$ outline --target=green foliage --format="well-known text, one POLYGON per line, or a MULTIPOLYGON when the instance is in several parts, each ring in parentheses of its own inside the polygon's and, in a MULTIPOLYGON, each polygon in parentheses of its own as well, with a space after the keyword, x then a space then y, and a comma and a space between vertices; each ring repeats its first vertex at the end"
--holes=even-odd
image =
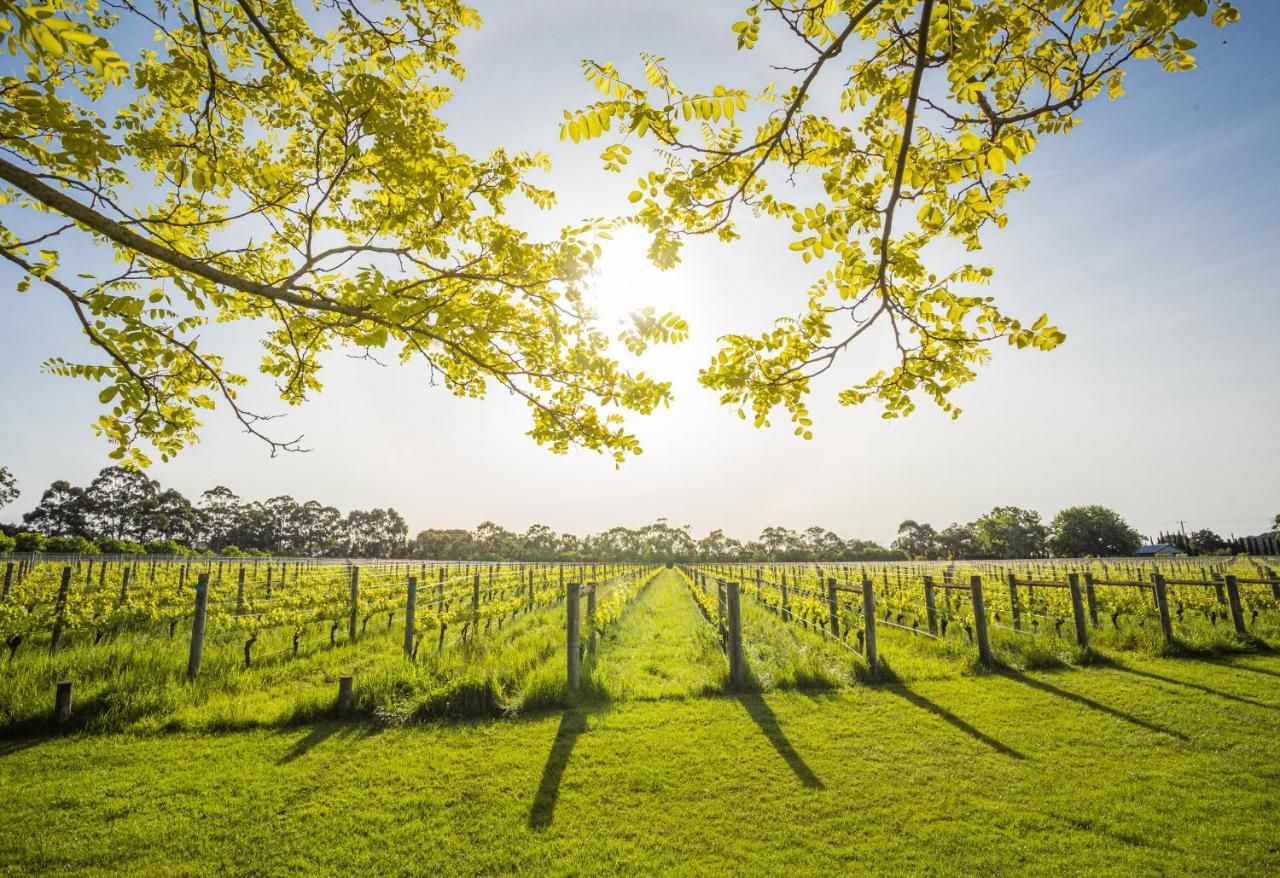
MULTIPOLYGON (((627 370, 611 354, 612 343, 582 297, 610 224, 592 220, 540 242, 504 219, 513 199, 548 208, 556 197, 529 179, 549 166, 544 155, 501 148, 479 158, 461 152, 446 135, 447 80, 463 77, 456 38, 481 24, 475 10, 454 1, 399 0, 366 10, 357 0, 304 4, 206 0, 101 6, 94 0, 31 7, 0 1, 0 48, 25 59, 2 82, 0 133, 11 148, 0 161, 0 199, 12 217, 0 230, 0 254, 23 270, 22 291, 34 283, 60 298, 98 355, 88 361, 51 357, 48 372, 98 383, 103 411, 95 425, 119 461, 146 466, 153 450, 166 460, 194 442, 204 414, 219 404, 274 450, 299 448, 299 441, 267 435, 266 419, 239 402, 246 378, 205 340, 211 324, 246 321, 265 328, 259 369, 288 405, 299 405, 319 390, 321 362, 335 348, 416 364, 456 396, 478 398, 497 387, 525 401, 533 417, 529 435, 555 452, 582 445, 621 460, 641 449, 624 424, 624 412, 650 413, 670 399, 670 385, 627 370), (110 249, 119 268, 100 276, 74 275, 72 256, 89 245, 110 249)), ((642 315, 621 341, 633 349, 684 336, 678 318, 642 315)))
POLYGON ((1107 557, 1132 555, 1142 544, 1142 537, 1114 510, 1098 505, 1068 507, 1057 514, 1050 525, 1051 535, 1048 545, 1056 555, 1064 557, 1107 557))
MULTIPOLYGON (((742 215, 759 213, 790 224, 795 236, 789 250, 818 274, 810 289, 769 329, 753 335, 728 335, 700 380, 761 427, 779 406, 788 412, 798 435, 811 436, 806 398, 813 381, 873 326, 881 325, 896 349, 892 362, 839 392, 841 404, 878 403, 887 419, 908 415, 920 396, 957 416, 951 392, 973 379, 997 339, 1017 348, 1054 349, 1066 337, 1045 315, 1028 322, 1007 314, 986 291, 993 269, 969 263, 936 268, 932 249, 948 239, 976 252, 990 228, 1006 226, 1008 197, 1031 183, 1023 165, 1040 140, 1075 128, 1083 105, 1100 96, 1119 98, 1130 62, 1146 60, 1170 72, 1192 69, 1195 43, 1177 32, 1189 19, 1209 16, 1208 0, 1034 0, 861 0, 851 3, 783 0, 751 4, 732 30, 739 50, 803 58, 778 69, 794 78, 753 94, 726 84, 691 90, 676 85, 662 56, 644 55, 644 82, 629 81, 614 64, 584 61, 583 71, 602 99, 565 117, 560 136, 573 140, 611 139, 602 156, 607 170, 621 173, 632 151, 627 142, 649 141, 658 160, 653 168, 639 168, 630 221, 651 233, 650 257, 662 268, 676 264, 684 239, 702 234, 735 240, 742 215), (820 197, 796 200, 796 179, 822 185, 820 197), (777 25, 762 36, 762 17, 777 25)), ((1211 20, 1219 28, 1239 18, 1230 2, 1217 0, 1211 20)))
POLYGON ((15 551, 16 542, 15 538, 6 534, 0 533, 0 554, 7 554, 15 551))
POLYGON ((17 498, 19 494, 16 479, 7 467, 0 467, 0 507, 7 505, 17 498))
POLYGON ((190 554, 191 550, 171 540, 152 540, 145 543, 143 547, 146 554, 166 556, 175 555, 185 555, 190 554))
POLYGON ((974 522, 973 529, 979 557, 1006 559, 1037 558, 1045 554, 1049 531, 1042 523, 1038 512, 1011 506, 1001 506, 994 509, 974 522))
POLYGON ((95 541, 100 553, 113 555, 124 554, 141 554, 145 553, 144 547, 138 543, 107 537, 95 541))
POLYGON ((22 553, 32 553, 45 551, 46 541, 45 536, 39 533, 23 531, 15 535, 15 544, 14 551, 22 553))
POLYGON ((47 539, 44 545, 44 551, 53 554, 85 554, 96 553, 100 550, 95 544, 80 536, 54 536, 47 539))

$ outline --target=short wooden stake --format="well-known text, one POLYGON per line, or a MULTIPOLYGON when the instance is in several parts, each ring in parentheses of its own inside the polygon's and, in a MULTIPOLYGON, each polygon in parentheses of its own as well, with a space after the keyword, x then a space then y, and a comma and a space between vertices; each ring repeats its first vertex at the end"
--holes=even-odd
POLYGON ((202 657, 203 644, 206 628, 209 591, 209 573, 200 573, 197 580, 195 604, 189 654, 189 658, 187 674, 189 680, 194 680, 198 674, 202 657))
POLYGON ((348 632, 350 641, 355 642, 357 638, 357 622, 359 603, 359 567, 354 565, 351 569, 350 584, 350 606, 348 632))
POLYGON ((403 644, 404 657, 413 659, 416 619, 417 578, 413 576, 408 576, 407 595, 405 618, 405 630, 403 644))
POLYGON ((971 578, 970 586, 972 607, 974 614, 974 626, 981 663, 985 666, 991 667, 993 660, 988 635, 981 577, 974 574, 971 578))
POLYGON ((1079 573, 1072 572, 1068 574, 1068 581, 1069 585, 1076 631, 1076 637, 1078 645, 1088 650, 1089 644, 1088 630, 1079 573))
POLYGON ((567 586, 566 619, 566 654, 567 688, 572 694, 578 690, 580 675, 580 601, 581 587, 579 583, 572 583, 567 586))
POLYGON ((57 725, 64 725, 70 721, 72 706, 72 681, 64 680, 56 683, 54 718, 57 725))
POLYGON ((829 620, 829 625, 831 633, 834 637, 839 638, 840 634, 839 608, 836 579, 833 577, 827 579, 827 597, 829 620))
POLYGON ((596 647, 596 628, 595 619, 596 615, 597 593, 598 587, 596 583, 589 583, 587 593, 587 606, 588 652, 594 654, 596 647))
POLYGON ((1021 609, 1019 604, 1016 574, 1010 571, 1007 576, 1012 612, 1012 622, 1014 630, 1021 630, 1021 609))
POLYGON ((938 631, 936 606, 933 581, 931 576, 923 576, 926 613, 928 627, 930 634, 937 635, 938 631))
POLYGON ((338 693, 337 697, 336 708, 337 713, 341 715, 347 714, 351 710, 353 691, 353 675, 342 675, 339 679, 338 693))
POLYGON ((1225 578, 1225 588, 1232 618, 1236 633, 1243 636, 1247 633, 1237 580, 1236 576, 1228 574, 1225 578))

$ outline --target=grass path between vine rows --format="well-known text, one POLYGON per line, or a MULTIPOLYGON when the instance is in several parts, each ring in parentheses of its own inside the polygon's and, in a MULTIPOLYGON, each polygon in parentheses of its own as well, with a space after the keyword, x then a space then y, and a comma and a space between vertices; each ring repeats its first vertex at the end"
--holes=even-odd
POLYGON ((848 687, 818 696, 788 691, 709 697, 695 694, 724 671, 722 660, 676 575, 665 571, 637 600, 602 643, 592 674, 628 696, 518 719, 395 727, 329 722, 291 729, 217 733, 79 735, 0 741, 0 875, 445 874, 968 874, 1019 875, 1280 874, 1280 655, 1255 653, 1221 661, 1134 658, 1123 666, 929 679, 894 685, 848 687))
POLYGON ((704 621, 681 579, 674 571, 664 570, 643 591, 626 610, 615 631, 601 643, 597 660, 588 672, 598 691, 607 692, 610 699, 656 699, 693 696, 707 694, 721 688, 726 676, 726 664, 712 628, 704 621))

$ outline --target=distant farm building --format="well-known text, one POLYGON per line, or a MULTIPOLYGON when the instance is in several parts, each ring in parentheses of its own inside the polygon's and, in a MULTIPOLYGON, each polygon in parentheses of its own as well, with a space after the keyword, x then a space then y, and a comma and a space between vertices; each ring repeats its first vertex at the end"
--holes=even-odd
POLYGON ((1136 555, 1140 557, 1164 557, 1183 556, 1188 553, 1174 545, 1166 543, 1158 543, 1150 545, 1144 545, 1137 550, 1136 555))

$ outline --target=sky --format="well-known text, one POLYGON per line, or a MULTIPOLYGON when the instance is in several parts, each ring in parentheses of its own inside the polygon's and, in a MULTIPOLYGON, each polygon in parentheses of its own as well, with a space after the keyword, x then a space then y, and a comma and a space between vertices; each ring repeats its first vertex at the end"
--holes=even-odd
MULTIPOLYGON (((696 375, 727 332, 760 332, 776 316, 798 312, 814 272, 787 249, 791 227, 765 219, 746 220, 738 242, 693 241, 676 270, 661 273, 645 261, 643 237, 627 232, 609 244, 594 290, 606 319, 647 304, 680 313, 691 325, 688 343, 644 356, 643 369, 673 382, 676 399, 668 411, 630 421, 646 452, 620 467, 587 450, 553 456, 524 435, 530 424, 524 404, 499 392, 482 401, 455 399, 418 369, 333 358, 323 374, 324 393, 289 414, 277 432, 303 435, 309 453, 272 456, 222 411, 208 417, 200 444, 149 474, 192 497, 220 483, 251 500, 286 494, 347 509, 394 506, 411 527, 472 527, 486 519, 519 531, 536 522, 578 534, 666 519, 699 535, 715 528, 749 539, 766 526, 825 527, 845 536, 889 541, 907 517, 942 527, 1008 504, 1037 509, 1047 519, 1066 506, 1096 502, 1115 508, 1146 536, 1185 526, 1238 534, 1261 532, 1280 509, 1280 271, 1274 258, 1280 238, 1280 72, 1272 59, 1280 4, 1245 2, 1242 23, 1225 31, 1196 27, 1198 70, 1172 76, 1142 65, 1132 68, 1123 100, 1094 102, 1070 136, 1045 139, 1022 167, 1033 179, 1031 190, 1012 196, 1009 228, 988 232, 980 262, 997 268, 992 293, 1006 309, 1033 319, 1046 310, 1069 338, 1052 354, 996 348, 994 360, 954 398, 965 411, 956 421, 924 404, 910 418, 886 422, 873 407, 839 407, 834 396, 876 366, 876 345, 841 362, 811 394, 814 439, 794 437, 784 415, 771 430, 756 430, 697 384, 696 375)), ((578 68, 582 57, 613 61, 639 80, 639 52, 662 53, 682 84, 761 84, 775 76, 765 65, 796 60, 784 51, 740 55, 729 30, 742 3, 476 2, 486 25, 462 40, 461 59, 469 70, 446 113, 452 138, 475 155, 500 145, 547 152, 554 169, 537 181, 557 191, 560 205, 550 214, 516 213, 533 233, 547 236, 584 217, 623 212, 633 176, 604 173, 597 158, 601 142, 576 146, 557 140, 561 112, 594 99, 578 68)), ((40 373, 48 356, 84 357, 85 344, 63 303, 40 291, 14 293, 15 273, 0 268, 0 367, 8 416, 0 433, 0 462, 18 477, 23 494, 0 518, 16 520, 55 478, 85 485, 107 461, 107 445, 89 429, 98 409, 95 386, 40 373)), ((262 381, 248 400, 275 412, 284 409, 262 381)), ((231 338, 230 355, 255 362, 252 337, 231 338)))

